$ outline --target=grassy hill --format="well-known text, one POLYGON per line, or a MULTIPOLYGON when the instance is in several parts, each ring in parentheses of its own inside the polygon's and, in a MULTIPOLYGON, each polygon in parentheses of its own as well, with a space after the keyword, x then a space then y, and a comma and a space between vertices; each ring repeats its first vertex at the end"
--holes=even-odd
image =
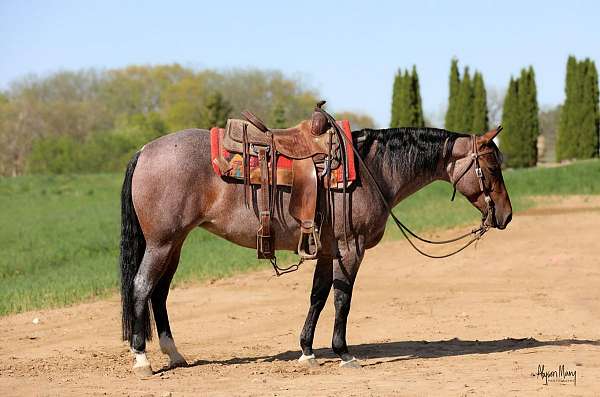
MULTIPOLYGON (((111 294, 117 290, 118 283, 119 197, 122 175, 114 174, 64 176, 30 176, 0 179, 0 297, 0 315, 39 308, 60 306, 111 294)), ((505 171, 505 179, 514 208, 517 212, 533 204, 527 197, 534 195, 600 194, 600 160, 578 162, 564 167, 505 171)), ((256 259, 254 250, 241 248, 199 229, 191 234, 185 244, 175 282, 221 277, 237 272, 269 265, 256 259)), ((416 230, 435 229, 479 223, 479 214, 463 199, 450 204, 451 186, 440 182, 431 185, 397 206, 395 212, 405 223, 416 230)), ((398 238, 400 233, 390 226, 387 238, 398 238)), ((289 253, 281 253, 280 261, 292 260, 294 256, 289 253)))

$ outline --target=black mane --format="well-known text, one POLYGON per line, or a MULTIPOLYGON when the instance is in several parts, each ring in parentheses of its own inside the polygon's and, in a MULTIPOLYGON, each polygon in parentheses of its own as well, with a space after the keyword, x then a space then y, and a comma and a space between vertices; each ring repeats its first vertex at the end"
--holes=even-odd
POLYGON ((416 128, 408 127, 406 128, 374 129, 364 129, 353 133, 359 136, 363 135, 365 140, 361 148, 361 155, 363 159, 371 149, 373 144, 378 141, 374 161, 383 166, 391 167, 393 171, 409 176, 414 176, 424 172, 430 175, 434 173, 441 157, 446 158, 451 154, 456 139, 468 135, 456 133, 441 129, 431 128, 416 128))

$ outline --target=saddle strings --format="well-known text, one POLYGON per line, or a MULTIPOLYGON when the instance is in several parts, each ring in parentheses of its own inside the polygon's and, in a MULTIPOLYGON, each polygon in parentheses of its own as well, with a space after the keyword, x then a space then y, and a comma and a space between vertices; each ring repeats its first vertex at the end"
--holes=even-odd
POLYGON ((244 185, 244 203, 246 208, 249 209, 248 193, 250 186, 250 172, 249 151, 249 147, 247 133, 247 126, 244 122, 243 127, 243 163, 244 185))

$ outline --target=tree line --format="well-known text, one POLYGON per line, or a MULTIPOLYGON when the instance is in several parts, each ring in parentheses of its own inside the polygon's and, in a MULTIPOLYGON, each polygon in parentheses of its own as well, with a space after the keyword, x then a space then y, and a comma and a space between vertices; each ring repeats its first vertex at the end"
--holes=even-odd
MULTIPOLYGON (((173 131, 188 128, 209 128, 213 126, 223 126, 229 117, 238 117, 242 109, 251 109, 273 127, 286 127, 308 117, 316 102, 321 99, 317 90, 309 88, 300 80, 287 77, 280 72, 249 69, 220 72, 212 70, 194 70, 174 64, 153 66, 130 66, 125 68, 106 70, 95 69, 58 72, 45 77, 28 76, 12 83, 9 89, 0 93, 0 175, 12 176, 28 173, 76 173, 121 171, 133 152, 150 140, 173 131)), ((343 117, 351 119, 353 126, 374 127, 373 119, 369 115, 345 112, 343 117)))
MULTIPOLYGON (((559 113, 558 117, 559 121, 556 146, 556 156, 557 160, 572 159, 585 159, 599 156, 600 121, 598 75, 594 62, 587 58, 579 62, 572 56, 568 58, 565 87, 566 98, 564 104, 558 108, 559 113)), ((555 119, 554 112, 540 112, 537 101, 537 89, 533 67, 522 68, 519 77, 511 77, 502 108, 502 123, 504 130, 500 137, 500 145, 505 158, 505 165, 512 167, 526 167, 535 166, 538 161, 538 138, 540 134, 540 122, 544 125, 555 119)), ((477 71, 471 76, 468 66, 464 68, 461 76, 457 59, 452 59, 450 67, 448 108, 445 117, 445 128, 452 131, 475 133, 481 133, 489 129, 489 115, 486 90, 482 73, 477 71)), ((411 72, 399 70, 394 79, 392 95, 391 127, 421 127, 425 125, 422 110, 418 73, 414 65, 411 72)))
MULTIPOLYGON (((320 99, 318 92, 305 86, 301 80, 289 78, 277 71, 237 70, 222 72, 211 70, 194 70, 176 65, 132 66, 120 69, 67 71, 52 74, 46 77, 29 76, 13 82, 8 90, 0 93, 0 175, 16 175, 28 173, 109 172, 121 170, 133 152, 150 140, 172 131, 193 127, 206 128, 216 125, 223 125, 228 117, 237 117, 242 109, 252 109, 274 127, 286 127, 308 117, 315 102, 320 99)), ((598 75, 595 64, 591 59, 578 60, 571 55, 567 63, 565 86, 566 98, 559 111, 539 112, 533 67, 524 68, 518 77, 511 77, 502 108, 502 122, 505 130, 500 138, 507 165, 511 167, 534 166, 538 160, 537 140, 540 133, 540 125, 553 127, 557 119, 556 156, 558 160, 598 157, 600 121, 598 75)), ((489 128, 489 114, 486 89, 482 73, 476 70, 472 76, 468 65, 460 72, 457 58, 452 60, 450 66, 448 107, 445 118, 445 128, 455 131, 481 133, 489 128)), ((417 69, 414 65, 411 70, 400 70, 394 77, 390 127, 412 126, 421 127, 428 124, 424 116, 417 69)), ((342 112, 335 116, 350 119, 354 128, 374 127, 374 120, 366 114, 342 112)))

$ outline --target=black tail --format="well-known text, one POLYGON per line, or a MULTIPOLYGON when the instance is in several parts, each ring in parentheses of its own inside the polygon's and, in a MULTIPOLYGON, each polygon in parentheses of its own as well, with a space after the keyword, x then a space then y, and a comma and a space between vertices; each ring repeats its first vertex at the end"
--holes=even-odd
MULTIPOLYGON (((130 161, 127 167, 121 194, 121 231, 120 254, 121 286, 122 316, 122 336, 123 340, 131 341, 133 333, 134 311, 134 305, 133 288, 134 280, 145 252, 146 244, 133 204, 132 197, 132 179, 134 171, 136 167, 140 152, 137 152, 130 161)), ((151 330, 149 306, 147 305, 144 312, 144 316, 143 335, 149 340, 151 336, 151 330)))

